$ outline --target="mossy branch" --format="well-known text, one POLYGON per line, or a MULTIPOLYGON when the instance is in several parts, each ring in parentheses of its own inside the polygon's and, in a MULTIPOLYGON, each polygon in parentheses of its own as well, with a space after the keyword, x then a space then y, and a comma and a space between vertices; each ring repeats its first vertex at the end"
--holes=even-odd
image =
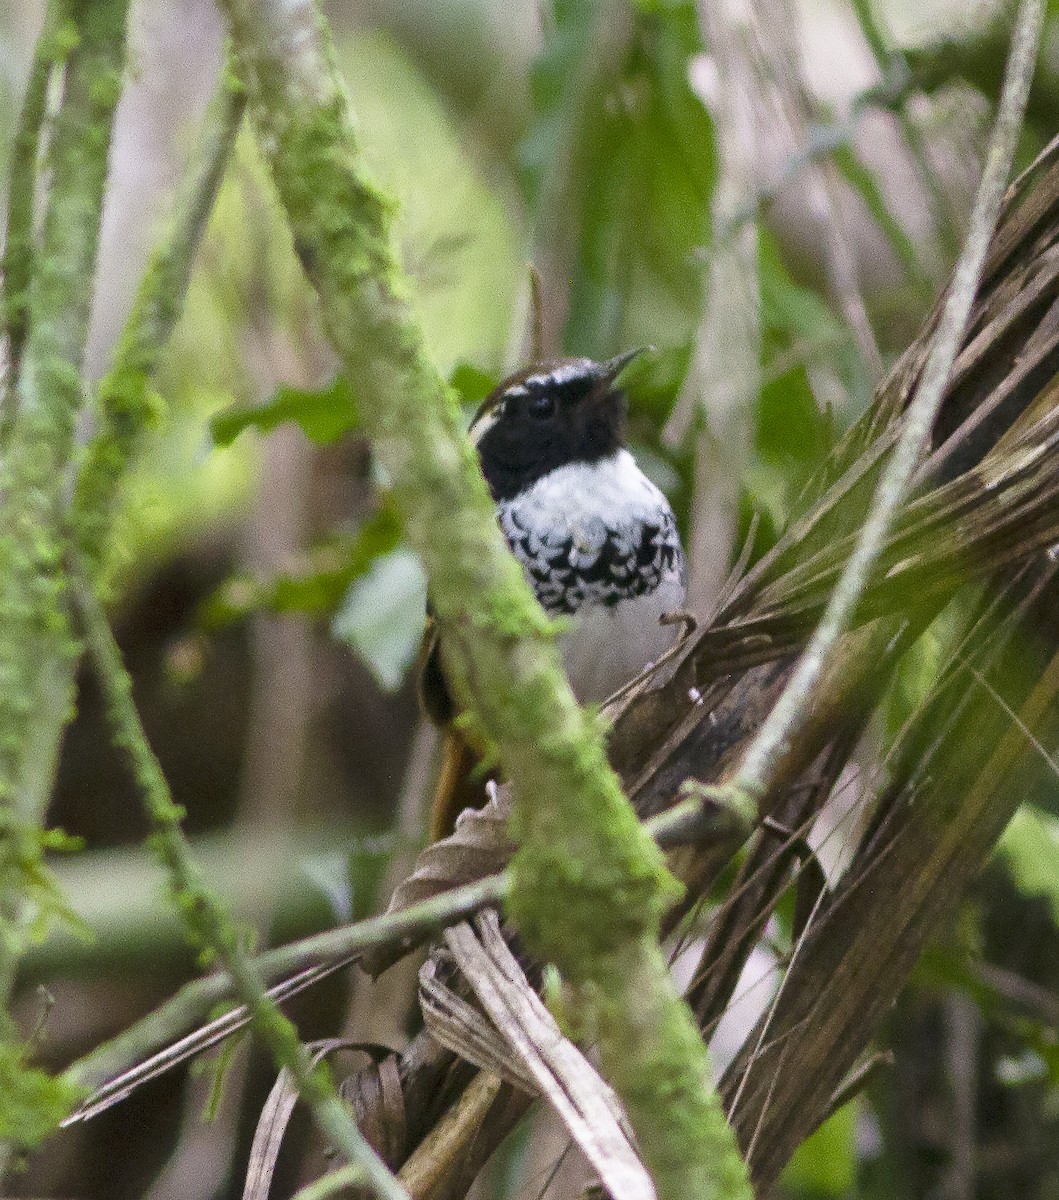
POLYGON ((239 931, 219 900, 205 886, 181 827, 183 812, 173 801, 166 780, 149 745, 133 701, 131 681, 93 588, 83 573, 73 580, 86 640, 95 665, 113 729, 115 742, 128 756, 152 831, 149 842, 168 872, 176 906, 192 942, 209 957, 223 963, 239 997, 247 1007, 258 1032, 269 1047, 278 1065, 289 1071, 301 1096, 310 1106, 321 1129, 351 1163, 363 1168, 367 1185, 380 1200, 407 1200, 407 1194, 364 1138, 337 1093, 326 1064, 313 1062, 295 1029, 265 992, 265 982, 243 945, 239 931))
MULTIPOLYGON (((5 393, 0 461, 0 818, 0 1009, 6 1007, 34 917, 39 924, 62 911, 62 901, 45 871, 42 826, 55 770, 60 734, 72 709, 75 644, 69 621, 63 571, 65 504, 74 449, 74 430, 82 394, 80 370, 86 341, 99 227, 114 112, 121 89, 127 0, 61 5, 62 22, 53 28, 58 12, 50 12, 36 52, 12 172, 3 307, 12 371, 5 393), (52 65, 67 53, 63 96, 50 147, 50 176, 39 252, 33 242, 39 144, 52 65)), ((41 1093, 19 1052, 7 1018, 0 1023, 0 1049, 8 1097, 23 1096, 22 1112, 14 1102, 0 1133, 0 1175, 4 1174, 13 1144, 38 1139, 60 1113, 24 1101, 41 1093)))
MULTIPOLYGON (((129 1091, 244 1027, 246 1018, 236 1010, 195 1030, 216 1004, 232 996, 234 985, 230 976, 222 972, 189 983, 162 1006, 70 1066, 64 1075, 71 1084, 99 1089, 86 1100, 80 1114, 86 1116, 107 1107, 112 1097, 125 1097, 129 1091)), ((265 982, 283 981, 270 990, 275 997, 286 999, 356 961, 367 952, 388 949, 404 954, 438 932, 487 907, 500 905, 510 893, 511 875, 507 870, 462 886, 453 887, 418 904, 320 933, 258 955, 253 961, 265 982)), ((723 841, 746 838, 753 814, 728 808, 728 796, 722 789, 690 783, 684 788, 685 799, 645 822, 645 827, 664 850, 691 842, 723 841)))
POLYGON ((58 0, 49 0, 40 36, 36 42, 26 90, 12 147, 8 173, 8 202, 2 270, 4 283, 2 325, 7 345, 7 370, 3 407, 0 411, 0 445, 8 434, 15 407, 15 393, 28 323, 30 284, 33 272, 34 247, 33 230, 40 140, 45 121, 49 87, 54 68, 69 47, 69 25, 60 26, 58 0))
POLYGON ((645 1160, 662 1197, 749 1197, 745 1171, 711 1085, 707 1052, 686 1009, 675 992, 656 941, 660 917, 677 892, 657 848, 639 825, 608 764, 598 726, 576 704, 561 671, 554 634, 502 540, 473 449, 463 433, 456 399, 430 361, 394 245, 391 202, 377 188, 361 162, 326 26, 314 4, 303 0, 222 0, 258 134, 288 217, 296 251, 321 300, 324 322, 352 380, 363 422, 405 517, 408 539, 427 565, 433 606, 440 620, 446 660, 460 694, 495 743, 515 791, 514 831, 520 847, 512 866, 510 913, 534 949, 557 965, 583 998, 588 1027, 598 1038, 604 1067, 625 1102, 645 1160))
MULTIPOLYGON (((205 135, 194 167, 180 195, 170 233, 151 261, 116 353, 114 365, 100 386, 97 429, 78 479, 71 522, 68 492, 75 450, 73 430, 85 391, 80 372, 86 336, 99 225, 114 111, 121 91, 127 0, 107 0, 103 4, 63 6, 64 22, 45 26, 35 57, 40 65, 67 58, 65 88, 51 155, 52 175, 40 254, 16 256, 16 276, 6 278, 5 311, 19 314, 27 340, 0 477, 5 502, 0 517, 0 798, 12 807, 14 830, 0 874, 4 916, 18 927, 17 863, 31 853, 48 800, 62 731, 70 715, 77 646, 69 627, 62 562, 69 528, 73 525, 81 553, 95 566, 104 552, 114 497, 136 437, 151 417, 150 380, 181 311, 193 260, 217 192, 243 110, 242 92, 227 77, 205 121, 205 135), (29 290, 15 302, 11 288, 29 290)), ((17 210, 34 191, 28 113, 24 169, 11 178, 11 203, 17 210)), ((13 933, 0 952, 0 989, 6 994, 12 985, 19 938, 13 933)))
POLYGON ((195 257, 227 167, 245 108, 245 96, 227 71, 203 119, 203 131, 194 159, 179 193, 168 232, 152 256, 115 351, 113 364, 98 386, 95 430, 80 468, 74 503, 77 542, 94 575, 104 560, 116 493, 139 435, 152 423, 158 410, 149 387, 165 347, 181 315, 195 257))
MULTIPOLYGON (((3 313, 13 362, 3 415, 0 524, 0 804, 6 806, 0 874, 0 995, 5 1001, 13 986, 30 916, 40 916, 44 902, 61 912, 62 898, 29 886, 44 874, 42 825, 51 791, 61 734, 72 712, 73 680, 79 649, 70 624, 64 563, 70 526, 69 495, 75 454, 74 429, 86 390, 81 375, 113 118, 122 87, 127 0, 52 5, 39 40, 11 176, 3 313), (49 157, 51 176, 39 253, 31 242, 40 131, 52 67, 66 59, 65 85, 49 157)), ((102 419, 76 499, 83 520, 76 523, 82 551, 94 560, 103 552, 113 497, 134 438, 148 417, 147 383, 180 312, 193 257, 214 198, 241 111, 241 99, 228 89, 207 148, 180 204, 171 239, 153 261, 101 397, 102 419)), ((0 1146, 0 1172, 6 1162, 7 1146, 0 1146)))
MULTIPOLYGON (((75 642, 70 626, 63 571, 64 536, 75 424, 82 398, 81 367, 87 332, 100 219, 114 111, 121 92, 127 0, 100 0, 68 6, 60 40, 68 52, 62 105, 56 120, 50 155, 51 177, 39 254, 33 255, 27 307, 17 306, 28 322, 11 428, 0 465, 0 803, 9 808, 10 833, 0 854, 0 918, 7 923, 7 936, 0 941, 0 1004, 6 1001, 12 987, 22 941, 21 862, 39 846, 39 833, 51 788, 60 733, 71 711, 75 642)), ((27 175, 18 186, 29 187, 32 181, 27 175)))
MULTIPOLYGON (((264 981, 289 980, 288 986, 278 989, 284 998, 352 963, 369 950, 395 946, 405 952, 427 940, 432 935, 473 915, 484 907, 501 903, 510 886, 509 876, 504 872, 443 893, 403 910, 332 929, 255 956, 253 965, 264 981)), ((149 1055, 196 1027, 216 1004, 230 997, 236 986, 230 974, 219 972, 187 984, 164 1005, 69 1067, 65 1076, 78 1086, 95 1087, 140 1063, 149 1055)), ((161 1056, 133 1079, 123 1079, 120 1092, 165 1070, 219 1039, 205 1030, 193 1048, 177 1045, 171 1057, 161 1056)), ((226 1036, 244 1024, 240 1019, 223 1025, 218 1036, 226 1036)), ((104 1100, 110 1089, 104 1088, 88 1101, 89 1108, 104 1100)))

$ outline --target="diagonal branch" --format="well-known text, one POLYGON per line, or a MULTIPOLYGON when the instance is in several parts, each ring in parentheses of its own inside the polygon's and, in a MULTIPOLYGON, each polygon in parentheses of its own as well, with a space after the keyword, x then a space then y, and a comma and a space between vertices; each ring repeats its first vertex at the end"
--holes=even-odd
POLYGON ((83 573, 73 582, 89 646, 113 727, 115 744, 127 753, 152 831, 151 843, 168 872, 177 907, 191 941, 224 964, 257 1029, 279 1065, 289 1071, 301 1095, 307 1102, 321 1128, 351 1163, 363 1168, 368 1186, 379 1200, 407 1200, 406 1193, 365 1139, 339 1097, 325 1064, 315 1063, 298 1038, 297 1032, 265 992, 264 980, 242 945, 242 935, 221 903, 206 889, 181 826, 183 812, 173 801, 166 779, 149 745, 132 698, 132 685, 98 599, 83 573))
POLYGON ((708 1054, 672 984, 656 938, 662 914, 677 893, 657 849, 639 825, 606 759, 599 728, 576 704, 563 675, 552 629, 503 541, 473 449, 463 433, 456 404, 429 359, 395 252, 388 200, 380 194, 361 162, 325 24, 309 0, 223 0, 241 76, 302 264, 320 297, 325 324, 358 393, 358 410, 406 519, 408 539, 427 567, 446 660, 459 694, 496 745, 517 797, 513 825, 520 848, 512 865, 511 914, 535 951, 555 963, 581 994, 585 1016, 599 1042, 603 1065, 626 1107, 661 1197, 748 1197, 744 1167, 711 1086, 708 1054))
MULTIPOLYGON (((257 956, 252 963, 266 982, 281 980, 269 989, 270 998, 283 1001, 377 951, 383 953, 374 966, 375 972, 425 941, 433 934, 488 908, 500 905, 510 892, 511 874, 506 870, 461 886, 453 887, 384 914, 308 937, 257 956)), ((123 1100, 136 1088, 245 1027, 249 1019, 245 1008, 237 1008, 199 1028, 194 1028, 217 1003, 231 997, 236 987, 230 974, 222 972, 189 983, 161 1007, 69 1067, 65 1075, 74 1085, 96 1089, 64 1124, 90 1118, 123 1100)), ((728 838, 743 823, 741 815, 723 807, 724 797, 718 789, 701 788, 677 805, 647 822, 647 828, 662 848, 719 837, 728 838)))

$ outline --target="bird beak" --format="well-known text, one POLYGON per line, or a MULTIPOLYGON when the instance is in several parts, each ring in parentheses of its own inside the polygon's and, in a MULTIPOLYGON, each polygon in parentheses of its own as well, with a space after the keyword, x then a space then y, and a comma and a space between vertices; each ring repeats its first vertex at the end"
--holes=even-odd
POLYGON ((628 364, 645 352, 654 350, 654 346, 642 346, 623 353, 601 364, 602 378, 608 386, 615 381, 628 364))

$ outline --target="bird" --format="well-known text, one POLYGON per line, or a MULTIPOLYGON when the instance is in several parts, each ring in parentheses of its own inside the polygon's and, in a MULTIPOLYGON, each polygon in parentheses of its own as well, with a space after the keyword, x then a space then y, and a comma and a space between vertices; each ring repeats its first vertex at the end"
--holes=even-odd
MULTIPOLYGON (((601 703, 667 653, 679 633, 664 617, 682 612, 686 596, 685 558, 673 511, 663 492, 645 475, 626 446, 627 398, 617 381, 625 367, 643 351, 639 348, 601 362, 579 356, 538 361, 501 381, 480 406, 469 428, 502 532, 547 615, 565 618, 558 640, 564 666, 575 697, 582 704, 601 703)), ((434 842, 450 834, 460 811, 486 802, 484 781, 474 769, 480 757, 454 721, 458 711, 444 675, 438 626, 429 615, 419 658, 419 692, 424 711, 445 731, 444 750, 431 815, 430 836, 434 842)))

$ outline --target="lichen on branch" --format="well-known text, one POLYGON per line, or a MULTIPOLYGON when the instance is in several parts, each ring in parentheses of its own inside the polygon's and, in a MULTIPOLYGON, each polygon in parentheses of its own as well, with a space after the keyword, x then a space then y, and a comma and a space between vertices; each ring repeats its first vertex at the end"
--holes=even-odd
POLYGON ((378 190, 362 164, 325 24, 310 0, 222 0, 258 134, 288 218, 295 250, 320 297, 325 326, 350 375, 361 420, 404 514, 408 538, 427 566, 433 607, 441 624, 444 652, 458 691, 496 745, 516 795, 515 833, 518 841, 509 911, 536 951, 554 962, 583 995, 588 1023, 598 1036, 604 1064, 626 1105, 648 1167, 662 1197, 749 1197, 745 1171, 709 1080, 708 1053, 674 990, 656 940, 661 915, 676 893, 658 850, 639 825, 608 765, 598 727, 576 704, 561 671, 554 633, 503 542, 473 449, 462 431, 457 402, 429 359, 392 236, 392 202, 378 190))
MULTIPOLYGON (((53 778, 60 734, 71 712, 76 644, 70 625, 63 567, 67 496, 71 480, 75 424, 82 400, 81 366, 87 333, 99 227, 114 112, 122 87, 127 0, 100 0, 65 5, 61 35, 47 35, 67 53, 63 98, 49 152, 51 173, 39 250, 31 256, 32 276, 15 280, 25 296, 4 298, 19 316, 24 345, 0 467, 0 804, 8 807, 14 836, 5 839, 0 857, 0 915, 8 935, 0 941, 0 1001, 7 1001, 18 960, 24 919, 17 857, 39 833, 53 778)), ((17 186, 32 184, 32 172, 22 172, 17 186)))

